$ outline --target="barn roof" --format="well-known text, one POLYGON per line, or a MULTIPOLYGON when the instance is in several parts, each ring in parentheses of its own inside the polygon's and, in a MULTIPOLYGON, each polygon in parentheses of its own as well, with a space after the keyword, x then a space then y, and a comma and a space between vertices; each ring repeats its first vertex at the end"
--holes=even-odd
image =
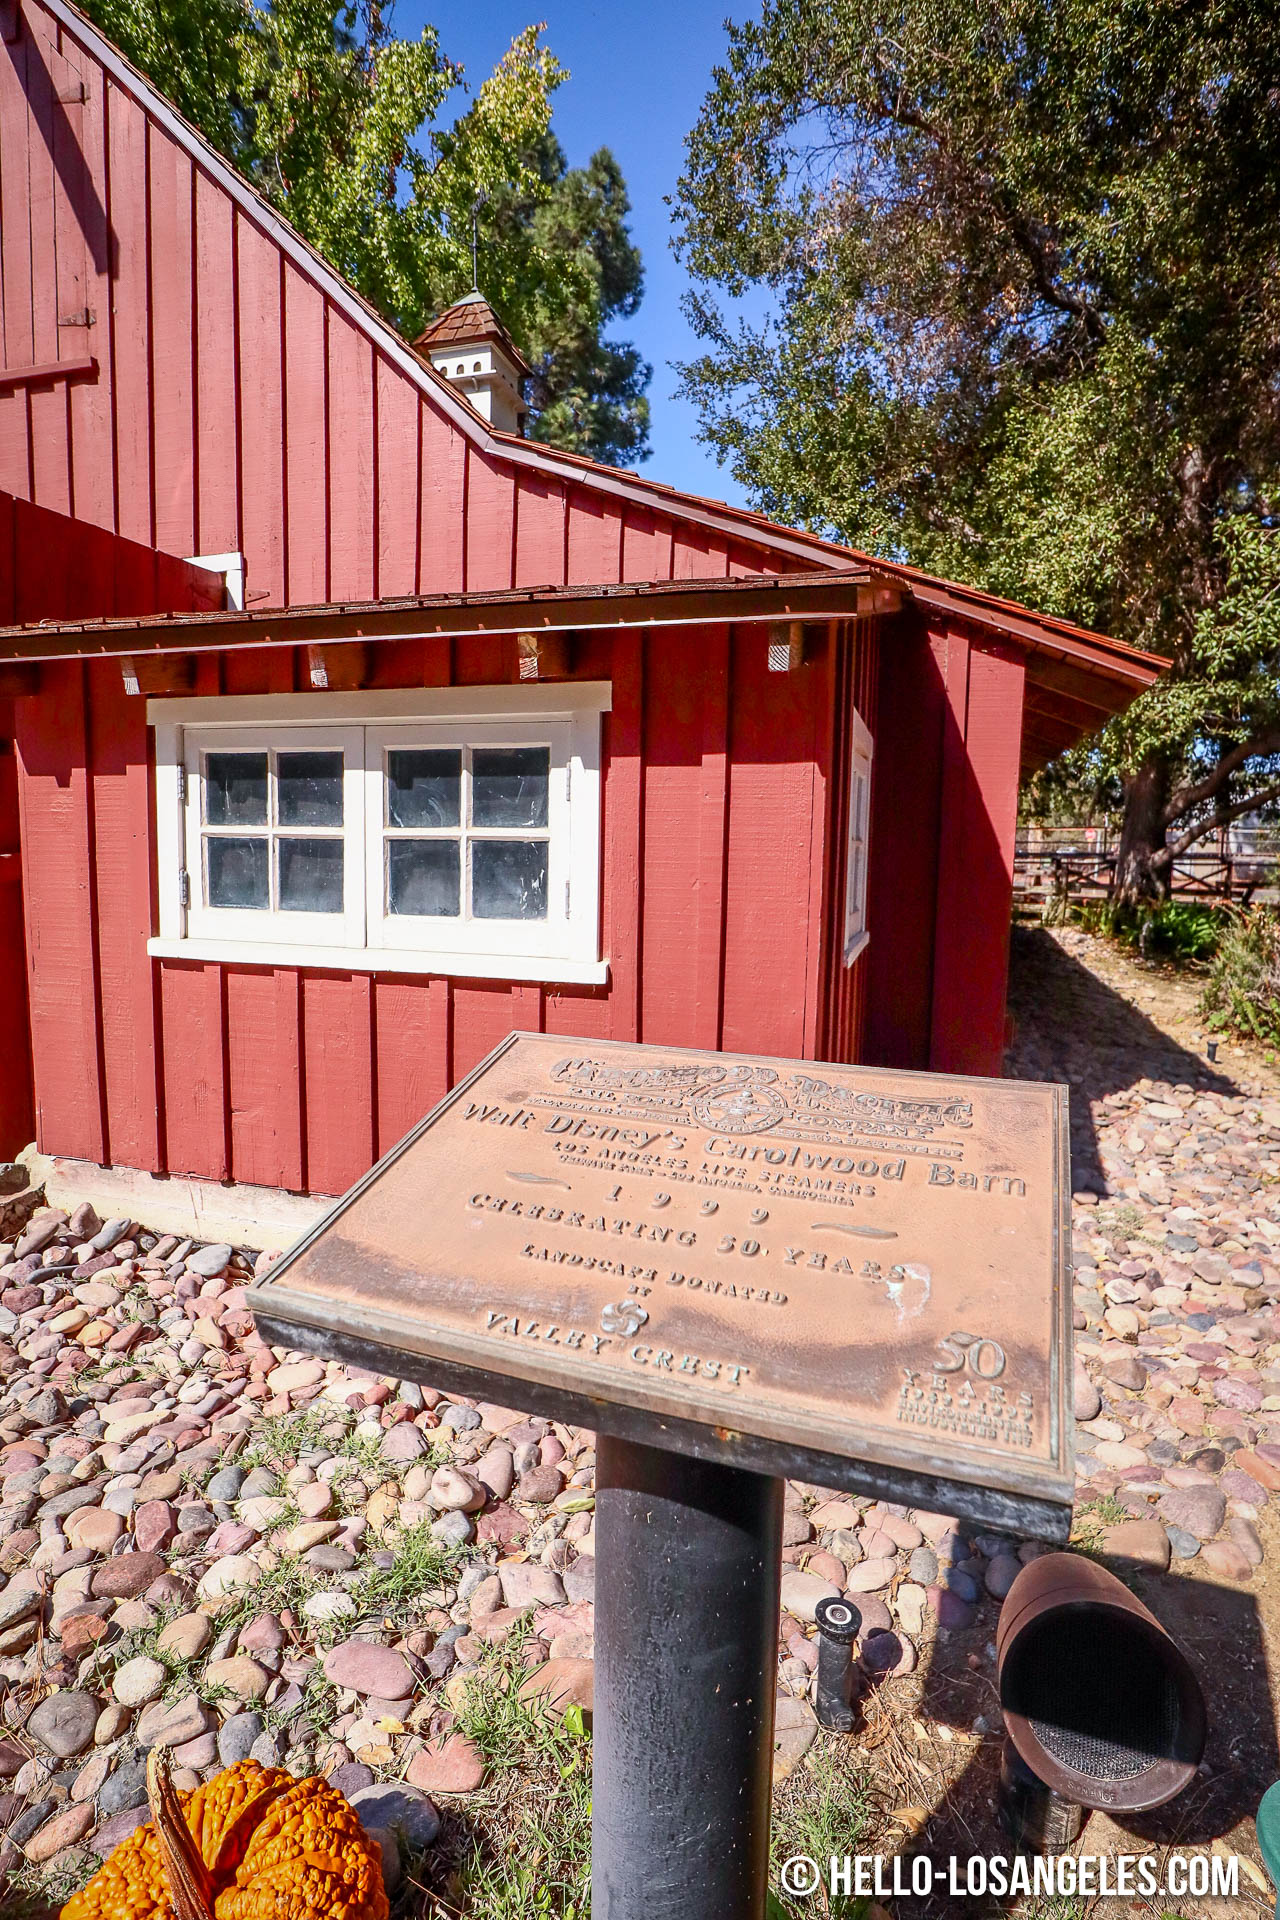
POLYGON ((1117 713, 1157 679, 1167 662, 1124 644, 912 568, 865 560, 840 571, 633 584, 506 589, 296 607, 36 623, 0 629, 0 662, 131 656, 146 653, 211 651, 440 635, 503 634, 699 624, 711 621, 809 621, 851 618, 894 609, 905 599, 927 612, 948 613, 1026 650, 1028 682, 1023 737, 1023 771, 1033 770, 1117 713))

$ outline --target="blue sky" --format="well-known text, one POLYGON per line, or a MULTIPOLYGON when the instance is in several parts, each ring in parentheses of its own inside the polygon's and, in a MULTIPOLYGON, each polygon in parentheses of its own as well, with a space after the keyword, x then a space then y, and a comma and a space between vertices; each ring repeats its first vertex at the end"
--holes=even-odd
MULTIPOLYGON (((620 162, 632 201, 631 231, 645 258, 645 295, 637 316, 617 329, 633 339, 655 370, 650 388, 652 455, 642 471, 667 483, 745 505, 745 495, 708 448, 695 441, 696 416, 691 406, 673 397, 677 380, 669 362, 691 356, 697 345, 679 310, 686 277, 669 250, 670 214, 663 197, 672 194, 683 163, 684 137, 692 127, 725 43, 723 20, 730 0, 614 0, 614 4, 593 4, 591 0, 474 0, 465 8, 446 8, 436 0, 398 0, 396 31, 413 36, 427 20, 438 28, 442 51, 465 66, 471 87, 478 86, 522 28, 545 18, 547 43, 571 75, 555 95, 554 128, 571 165, 582 164, 601 144, 611 147, 620 162)), ((745 3, 733 11, 738 19, 750 12, 745 3)))

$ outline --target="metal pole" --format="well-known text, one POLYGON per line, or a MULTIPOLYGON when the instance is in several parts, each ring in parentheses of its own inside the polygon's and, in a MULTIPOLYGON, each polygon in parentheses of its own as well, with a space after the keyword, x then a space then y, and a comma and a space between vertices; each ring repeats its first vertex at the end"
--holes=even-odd
POLYGON ((597 1442, 596 1495, 597 1592, 595 1622, 592 1920, 762 1920, 766 1898, 784 1486, 780 1480, 600 1435, 597 1442))

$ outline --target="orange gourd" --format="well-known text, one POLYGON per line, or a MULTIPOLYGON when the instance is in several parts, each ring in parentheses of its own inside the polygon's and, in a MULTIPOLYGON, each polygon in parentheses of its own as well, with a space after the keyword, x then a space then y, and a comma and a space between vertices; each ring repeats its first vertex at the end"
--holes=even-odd
POLYGON ((169 1779, 167 1755, 156 1749, 148 1762, 148 1793, 153 1818, 118 1845, 89 1883, 62 1908, 61 1920, 227 1920, 388 1920, 379 1852, 343 1795, 317 1777, 298 1780, 284 1770, 263 1768, 250 1759, 236 1764, 191 1793, 175 1791, 169 1779))

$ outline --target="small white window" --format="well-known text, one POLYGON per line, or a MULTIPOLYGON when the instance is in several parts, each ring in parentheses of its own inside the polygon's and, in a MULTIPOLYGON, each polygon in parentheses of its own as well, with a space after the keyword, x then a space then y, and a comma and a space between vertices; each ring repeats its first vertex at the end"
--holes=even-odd
POLYGON ((867 868, 868 864, 871 776, 873 749, 872 736, 858 715, 853 716, 853 735, 850 782, 843 964, 850 965, 867 943, 869 936, 866 921, 867 868))
POLYGON ((600 715, 609 705, 609 689, 595 682, 556 686, 154 700, 147 711, 155 730, 160 932, 148 949, 163 956, 585 982, 608 976, 599 951, 600 715))

